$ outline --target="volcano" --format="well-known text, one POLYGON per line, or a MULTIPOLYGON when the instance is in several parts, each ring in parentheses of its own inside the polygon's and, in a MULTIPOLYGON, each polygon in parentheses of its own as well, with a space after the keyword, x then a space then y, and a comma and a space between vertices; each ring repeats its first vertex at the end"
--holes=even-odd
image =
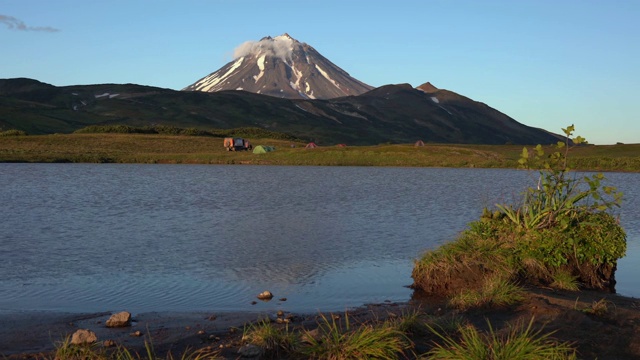
POLYGON ((258 41, 249 41, 239 46, 234 53, 234 59, 216 71, 200 79, 181 90, 189 91, 216 92, 226 90, 241 90, 280 98, 299 99, 328 99, 353 95, 360 95, 374 88, 352 77, 345 71, 327 59, 311 46, 295 39, 285 33, 274 38, 266 37, 258 41))

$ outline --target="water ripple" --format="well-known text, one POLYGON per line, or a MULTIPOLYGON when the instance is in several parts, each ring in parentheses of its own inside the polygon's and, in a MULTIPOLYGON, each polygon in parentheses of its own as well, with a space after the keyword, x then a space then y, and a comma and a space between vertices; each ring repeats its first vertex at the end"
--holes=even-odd
MULTIPOLYGON (((454 238, 484 207, 518 198, 523 187, 536 181, 527 172, 510 170, 400 168, 158 165, 86 164, 0 164, 0 203, 8 205, 0 208, 0 311, 39 310, 96 311, 135 309, 142 311, 239 310, 269 309, 283 306, 296 311, 335 310, 368 302, 408 300, 412 260, 425 251, 454 238), (287 301, 251 304, 257 294, 268 289, 287 301)), ((639 296, 638 270, 635 266, 640 255, 640 216, 638 209, 640 174, 608 174, 609 179, 628 195, 620 215, 629 237, 628 259, 621 260, 617 275, 619 292, 639 296)))

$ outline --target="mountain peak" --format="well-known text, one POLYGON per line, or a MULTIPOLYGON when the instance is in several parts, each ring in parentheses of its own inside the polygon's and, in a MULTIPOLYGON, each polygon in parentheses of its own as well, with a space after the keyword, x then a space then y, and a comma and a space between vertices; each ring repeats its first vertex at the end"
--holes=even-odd
POLYGON ((434 92, 439 90, 438 88, 433 85, 429 82, 427 82, 417 87, 418 90, 422 90, 423 92, 428 93, 434 92))
POLYGON ((287 33, 285 33, 277 37, 282 37, 287 38, 294 41, 298 41, 292 37, 287 33))
POLYGON ((287 32, 274 38, 267 36, 258 41, 246 41, 234 50, 234 60, 230 62, 218 70, 188 86, 182 90, 211 92, 227 90, 241 90, 278 97, 312 99, 324 99, 361 94, 374 88, 356 79, 317 52, 314 48, 291 37, 287 32))

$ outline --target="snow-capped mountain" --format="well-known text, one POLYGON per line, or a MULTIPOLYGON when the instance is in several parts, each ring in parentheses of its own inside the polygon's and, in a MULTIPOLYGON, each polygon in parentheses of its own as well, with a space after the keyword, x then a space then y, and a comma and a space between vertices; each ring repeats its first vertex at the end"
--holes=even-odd
POLYGON ((185 91, 192 91, 215 92, 225 90, 242 90, 250 92, 284 98, 327 99, 351 95, 359 95, 374 88, 356 79, 324 57, 308 44, 300 42, 285 33, 274 38, 266 37, 257 42, 253 41, 246 42, 237 48, 234 53, 234 60, 207 76, 184 88, 185 91))

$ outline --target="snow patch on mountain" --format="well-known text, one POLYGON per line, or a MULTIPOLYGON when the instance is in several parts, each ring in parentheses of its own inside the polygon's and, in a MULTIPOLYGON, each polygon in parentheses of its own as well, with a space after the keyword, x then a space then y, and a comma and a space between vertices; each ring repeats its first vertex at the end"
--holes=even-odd
POLYGON ((340 88, 339 84, 331 78, 327 72, 326 72, 316 64, 315 63, 315 67, 323 76, 324 77, 332 83, 335 87, 340 88))
POLYGON ((211 75, 205 78, 200 82, 196 84, 198 88, 205 92, 210 90, 217 85, 224 82, 242 63, 245 57, 241 57, 233 64, 225 74, 218 78, 219 71, 214 73, 211 75))
POLYGON ((263 55, 259 57, 257 61, 257 65, 260 71, 260 72, 258 75, 254 75, 253 78, 255 80, 256 84, 259 80, 264 74, 265 66, 264 67, 265 62, 265 59, 266 55, 263 55))

